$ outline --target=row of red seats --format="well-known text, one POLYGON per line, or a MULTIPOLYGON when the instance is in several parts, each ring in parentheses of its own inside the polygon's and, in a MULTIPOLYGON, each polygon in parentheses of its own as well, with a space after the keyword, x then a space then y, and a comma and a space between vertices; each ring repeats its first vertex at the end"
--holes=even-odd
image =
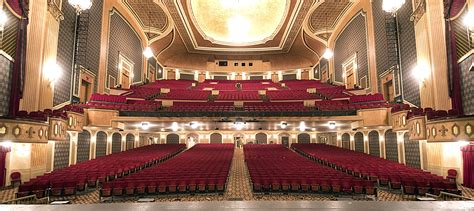
POLYGON ((90 102, 82 106, 87 108, 104 109, 112 110, 125 111, 146 111, 150 112, 157 111, 161 106, 161 102, 159 102, 155 104, 116 104, 102 103, 90 102))
POLYGON ((169 93, 163 94, 156 98, 160 99, 179 100, 203 100, 207 101, 209 98, 210 93, 211 95, 211 91, 188 90, 187 90, 171 90, 169 93))
POLYGON ((222 192, 224 191, 232 160, 234 148, 233 144, 198 144, 172 159, 159 165, 143 170, 135 174, 110 182, 104 184, 100 191, 100 196, 105 197, 140 194, 169 193, 222 192))
POLYGON ((277 91, 267 91, 266 94, 267 98, 271 101, 282 100, 304 100, 319 99, 321 98, 317 95, 308 93, 306 90, 281 90, 277 91))
POLYGON ((292 148, 296 151, 322 164, 328 165, 350 175, 372 181, 377 182, 382 185, 388 185, 393 189, 402 189, 405 194, 416 194, 423 195, 428 192, 438 195, 440 191, 446 191, 456 193, 458 192, 456 184, 449 181, 440 176, 435 175, 425 171, 406 166, 397 162, 387 160, 362 153, 323 144, 293 144, 292 148))
POLYGON ((235 111, 233 102, 174 102, 172 107, 169 108, 165 111, 176 112, 226 112, 235 111))
POLYGON ((358 103, 375 102, 385 102, 385 100, 382 94, 380 93, 375 93, 377 94, 359 95, 350 96, 349 102, 352 103, 358 103))
POLYGON ((16 195, 18 197, 28 196, 34 194, 39 198, 43 197, 48 193, 53 196, 73 195, 78 191, 83 191, 87 188, 96 187, 97 183, 104 183, 108 179, 113 179, 124 176, 163 161, 175 155, 187 147, 183 144, 171 144, 169 145, 151 145, 113 154, 86 161, 39 176, 20 186, 16 195))
POLYGON ((218 96, 216 97, 216 101, 227 101, 246 100, 250 100, 257 101, 262 100, 258 92, 259 91, 220 91, 218 96))
POLYGON ((355 193, 361 194, 363 193, 372 195, 377 193, 373 182, 363 180, 354 178, 349 175, 340 172, 326 166, 320 165, 302 157, 281 145, 244 145, 244 151, 245 159, 251 179, 254 192, 308 192, 355 193))
POLYGON ((148 99, 152 99, 159 95, 161 90, 159 88, 147 87, 140 87, 132 90, 131 92, 123 94, 128 98, 137 98, 148 99))
POLYGON ((306 107, 305 107, 303 102, 244 102, 244 111, 257 112, 296 112, 309 111, 310 109, 306 107))
POLYGON ((94 93, 91 96, 90 101, 93 102, 100 102, 117 103, 126 103, 126 97, 122 96, 115 95, 111 95, 94 93))
POLYGON ((68 119, 67 113, 62 109, 54 110, 48 109, 43 110, 45 111, 36 111, 28 113, 27 111, 19 111, 17 114, 17 118, 26 119, 30 120, 41 121, 45 122, 48 121, 48 117, 51 117, 64 119, 68 119))
POLYGON ((340 87, 335 87, 323 88, 317 89, 317 93, 318 93, 325 97, 329 99, 346 98, 347 98, 351 96, 351 94, 347 92, 346 91, 343 86, 338 86, 340 87))
POLYGON ((328 105, 317 105, 318 110, 325 111, 347 111, 364 109, 381 108, 386 108, 391 106, 388 103, 384 102, 375 103, 373 102, 367 102, 369 103, 359 104, 346 104, 338 105, 340 104, 328 105))
POLYGON ((286 87, 287 87, 292 90, 305 90, 313 88, 319 89, 321 88, 325 88, 332 87, 332 86, 328 84, 322 83, 318 80, 284 80, 280 82, 283 83, 284 83, 286 87))

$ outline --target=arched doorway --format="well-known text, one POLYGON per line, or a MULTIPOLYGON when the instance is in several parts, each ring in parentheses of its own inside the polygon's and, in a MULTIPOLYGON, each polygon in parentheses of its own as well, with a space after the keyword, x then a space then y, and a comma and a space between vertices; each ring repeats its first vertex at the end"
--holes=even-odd
POLYGON ((303 134, 299 134, 297 138, 298 143, 303 144, 307 144, 311 143, 310 136, 310 135, 306 133, 301 133, 303 134))
POLYGON ((386 159, 398 162, 399 160, 398 155, 398 151, 397 134, 390 129, 385 132, 385 145, 386 159))
POLYGON ((210 143, 222 143, 222 135, 218 133, 214 133, 210 135, 210 143))
POLYGON ((120 152, 121 150, 121 145, 122 135, 119 133, 114 133, 112 136, 112 153, 120 152))
POLYGON ((186 140, 186 144, 188 149, 192 147, 196 144, 199 143, 199 135, 194 133, 190 134, 188 134, 186 140))
POLYGON ((290 135, 287 133, 281 133, 283 134, 279 134, 280 140, 282 145, 283 145, 288 148, 289 148, 290 144, 290 135))
POLYGON ((409 134, 407 131, 404 135, 405 155, 405 161, 407 166, 410 166, 416 168, 421 168, 420 150, 419 141, 409 139, 409 134))
POLYGON ((126 150, 130 150, 134 148, 135 136, 132 134, 127 134, 126 137, 126 150))
POLYGON ((267 135, 264 133, 259 133, 255 135, 256 143, 258 144, 267 144, 267 135))
POLYGON ((99 131, 96 135, 96 158, 107 155, 106 154, 107 146, 107 135, 105 132, 101 131, 99 131))
POLYGON ((355 151, 364 153, 364 136, 362 132, 357 132, 354 136, 355 147, 355 151))
POLYGON ((89 131, 84 130, 84 131, 78 134, 77 152, 76 159, 76 163, 78 163, 89 160, 90 156, 90 145, 91 135, 89 131))
POLYGON ((369 154, 375 156, 380 157, 380 150, 379 133, 376 131, 372 131, 368 133, 369 143, 369 154))
POLYGON ((342 148, 347 149, 351 150, 350 149, 350 135, 348 133, 344 133, 341 138, 342 144, 342 148))
POLYGON ((166 144, 179 144, 179 135, 175 134, 168 134, 166 137, 166 144))

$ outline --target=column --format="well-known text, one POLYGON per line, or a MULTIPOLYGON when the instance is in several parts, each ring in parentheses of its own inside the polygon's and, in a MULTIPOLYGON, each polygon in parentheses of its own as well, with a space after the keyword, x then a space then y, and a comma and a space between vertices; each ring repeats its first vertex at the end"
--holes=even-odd
POLYGON ((92 131, 90 132, 91 134, 90 145, 89 160, 95 159, 96 158, 96 154, 97 132, 99 131, 92 131))
POLYGON ((112 138, 113 132, 108 134, 107 133, 107 138, 106 151, 106 155, 112 154, 112 138))
POLYGON ((368 134, 365 133, 367 132, 363 132, 364 147, 364 151, 366 154, 370 154, 368 138, 368 134))
POLYGON ((54 141, 48 141, 48 149, 47 156, 46 168, 46 172, 49 172, 53 170, 54 168, 54 162, 55 150, 55 146, 56 142, 54 141))
POLYGON ((398 151, 399 163, 406 164, 405 157, 404 137, 404 133, 406 132, 397 132, 397 137, 398 151))
POLYGON ((121 151, 125 151, 126 149, 126 137, 127 133, 123 133, 121 137, 122 137, 121 144, 121 151))
POLYGON ((78 132, 74 131, 68 131, 70 138, 70 150, 69 157, 70 155, 69 161, 69 165, 73 165, 76 164, 77 155, 76 157, 77 152, 78 134, 78 132))

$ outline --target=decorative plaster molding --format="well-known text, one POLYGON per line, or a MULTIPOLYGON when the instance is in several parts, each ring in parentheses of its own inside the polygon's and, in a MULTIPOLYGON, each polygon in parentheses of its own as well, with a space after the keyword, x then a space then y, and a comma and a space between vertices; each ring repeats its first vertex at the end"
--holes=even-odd
POLYGON ((415 7, 410 19, 416 24, 426 12, 426 0, 414 0, 416 1, 414 3, 415 7))
POLYGON ((64 20, 64 16, 62 11, 61 10, 60 6, 61 4, 61 0, 48 0, 47 2, 48 6, 48 10, 58 22, 62 20, 64 20))

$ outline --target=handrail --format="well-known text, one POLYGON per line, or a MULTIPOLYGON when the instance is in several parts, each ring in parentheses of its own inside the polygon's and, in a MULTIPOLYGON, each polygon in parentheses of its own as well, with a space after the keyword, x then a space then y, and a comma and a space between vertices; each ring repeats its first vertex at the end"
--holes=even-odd
POLYGON ((37 195, 29 195, 31 196, 27 196, 14 199, 2 202, 0 204, 49 204, 49 198, 47 197, 41 198, 39 199, 35 196, 37 195))

